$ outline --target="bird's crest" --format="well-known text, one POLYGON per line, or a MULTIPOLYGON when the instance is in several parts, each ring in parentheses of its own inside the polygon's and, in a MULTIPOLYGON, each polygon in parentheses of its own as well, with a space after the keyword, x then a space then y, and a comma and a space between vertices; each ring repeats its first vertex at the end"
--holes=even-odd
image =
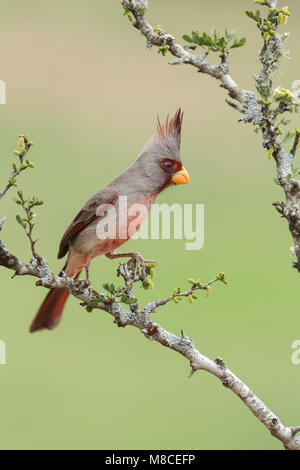
POLYGON ((173 118, 170 119, 168 115, 164 124, 161 124, 159 117, 156 119, 158 120, 157 125, 157 129, 158 137, 163 139, 164 138, 172 136, 177 140, 180 145, 181 133, 181 132, 183 117, 183 111, 179 107, 173 118))

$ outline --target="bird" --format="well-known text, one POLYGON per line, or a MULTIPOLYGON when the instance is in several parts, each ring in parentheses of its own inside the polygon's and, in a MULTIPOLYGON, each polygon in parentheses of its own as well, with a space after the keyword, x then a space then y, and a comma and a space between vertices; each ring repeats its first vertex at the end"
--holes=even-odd
MULTIPOLYGON (((171 186, 189 183, 189 174, 182 165, 180 150, 183 111, 179 107, 171 119, 168 114, 164 123, 157 116, 157 131, 143 148, 137 158, 126 170, 103 189, 99 191, 88 200, 66 230, 59 245, 58 260, 68 255, 65 265, 60 275, 64 273, 69 277, 77 280, 81 272, 85 269, 87 282, 89 283, 89 269, 91 261, 96 257, 103 255, 110 259, 126 257, 144 267, 147 262, 139 253, 115 253, 118 248, 131 238, 142 222, 147 216, 156 198, 162 191, 171 186), (99 225, 107 219, 110 224, 114 222, 118 229, 112 236, 106 236, 101 232, 99 237, 99 225), (137 216, 129 216, 130 211, 137 204, 145 209, 137 216), (121 211, 121 198, 126 199, 127 209, 121 211)), ((62 289, 52 288, 44 300, 32 322, 30 328, 31 333, 45 329, 52 330, 59 324, 69 293, 62 289)))

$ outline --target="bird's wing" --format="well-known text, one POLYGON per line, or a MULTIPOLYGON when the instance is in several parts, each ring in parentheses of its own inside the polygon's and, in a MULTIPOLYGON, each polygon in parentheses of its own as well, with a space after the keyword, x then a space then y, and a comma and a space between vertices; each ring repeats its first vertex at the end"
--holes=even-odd
POLYGON ((96 193, 91 199, 89 199, 86 203, 70 225, 64 234, 61 240, 58 254, 58 258, 61 258, 65 256, 67 252, 70 239, 81 231, 92 222, 97 218, 100 218, 101 216, 97 214, 97 210, 100 206, 107 205, 114 205, 118 198, 118 193, 109 188, 106 188, 96 193))

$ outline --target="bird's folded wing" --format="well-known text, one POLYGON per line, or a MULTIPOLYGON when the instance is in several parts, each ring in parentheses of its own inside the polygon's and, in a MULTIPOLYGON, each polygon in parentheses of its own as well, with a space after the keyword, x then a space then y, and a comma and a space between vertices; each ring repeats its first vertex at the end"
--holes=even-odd
POLYGON ((110 188, 105 188, 97 193, 90 199, 86 203, 70 225, 64 234, 61 240, 58 254, 58 258, 61 258, 65 256, 67 252, 70 239, 81 231, 92 222, 97 218, 101 218, 101 214, 100 216, 97 208, 105 206, 114 205, 118 198, 118 194, 110 188))

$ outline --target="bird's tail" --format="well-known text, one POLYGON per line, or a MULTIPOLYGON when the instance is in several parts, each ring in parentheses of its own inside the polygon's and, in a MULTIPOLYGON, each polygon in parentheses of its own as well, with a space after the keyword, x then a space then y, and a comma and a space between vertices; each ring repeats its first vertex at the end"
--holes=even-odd
POLYGON ((55 328, 58 324, 60 320, 63 310, 65 304, 70 293, 61 289, 55 288, 51 289, 43 302, 30 327, 30 332, 33 333, 33 332, 45 329, 51 329, 55 328))
MULTIPOLYGON (((69 296, 69 292, 56 288, 52 288, 49 292, 38 311, 31 324, 30 329, 30 333, 41 330, 46 329, 50 330, 55 328, 59 324, 65 304, 69 296)), ((80 273, 77 273, 75 280, 79 277, 80 273)))

